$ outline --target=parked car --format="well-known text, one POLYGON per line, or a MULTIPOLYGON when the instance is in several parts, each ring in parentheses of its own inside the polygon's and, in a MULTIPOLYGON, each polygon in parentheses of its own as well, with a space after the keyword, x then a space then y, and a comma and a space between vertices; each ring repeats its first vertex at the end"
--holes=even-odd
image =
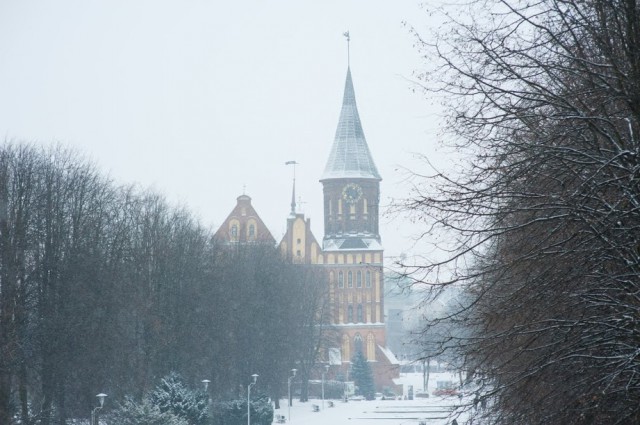
POLYGON ((457 396, 459 392, 457 389, 453 388, 439 388, 435 390, 434 389, 433 394, 435 396, 457 396))

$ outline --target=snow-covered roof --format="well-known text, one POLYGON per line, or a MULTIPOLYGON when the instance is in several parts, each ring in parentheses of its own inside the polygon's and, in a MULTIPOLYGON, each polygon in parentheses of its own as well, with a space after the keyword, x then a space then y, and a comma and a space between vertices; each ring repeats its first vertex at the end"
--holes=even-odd
POLYGON ((400 363, 399 361, 393 353, 392 351, 387 348, 380 345, 378 345, 378 347, 387 358, 390 364, 399 365, 400 363))
POLYGON ((357 109, 350 69, 348 68, 342 107, 338 125, 329 158, 320 181, 331 179, 355 178, 382 180, 374 163, 366 141, 357 109))
POLYGON ((384 250, 379 240, 371 237, 349 237, 347 238, 327 239, 323 241, 323 251, 342 251, 347 250, 352 251, 365 250, 369 251, 373 250, 378 251, 384 250))

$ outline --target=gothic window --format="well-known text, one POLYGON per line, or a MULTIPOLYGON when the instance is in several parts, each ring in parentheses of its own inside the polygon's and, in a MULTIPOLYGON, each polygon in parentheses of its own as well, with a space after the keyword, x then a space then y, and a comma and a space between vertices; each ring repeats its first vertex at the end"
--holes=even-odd
POLYGON ((349 271, 348 274, 348 287, 351 288, 353 287, 353 276, 352 271, 349 271))
POLYGON ((365 280, 365 284, 367 288, 371 288, 371 273, 370 271, 366 271, 365 280))
POLYGON ((353 323, 353 305, 349 304, 347 310, 347 323, 353 323))
POLYGON ((360 271, 358 271, 356 277, 356 285, 359 289, 360 288, 362 287, 362 272, 360 271))
POLYGON ((342 358, 345 359, 349 359, 351 358, 350 351, 350 340, 348 335, 343 335, 342 340, 342 358))
POLYGON ((238 228, 237 224, 233 224, 231 227, 231 240, 233 241, 237 241, 238 239, 238 228))
POLYGON ((362 304, 358 304, 357 309, 357 321, 358 323, 362 323, 363 321, 363 309, 362 304))
POLYGON ((254 224, 250 224, 248 230, 248 239, 251 240, 255 240, 255 226, 254 224))
POLYGON ((367 351, 366 356, 369 361, 375 361, 375 336, 371 333, 369 333, 367 337, 367 351))
POLYGON ((344 286, 344 275, 342 271, 339 271, 338 276, 338 286, 339 288, 343 288, 344 286))
POLYGON ((354 347, 356 352, 360 351, 361 353, 362 351, 363 345, 362 338, 358 332, 354 337, 354 347))

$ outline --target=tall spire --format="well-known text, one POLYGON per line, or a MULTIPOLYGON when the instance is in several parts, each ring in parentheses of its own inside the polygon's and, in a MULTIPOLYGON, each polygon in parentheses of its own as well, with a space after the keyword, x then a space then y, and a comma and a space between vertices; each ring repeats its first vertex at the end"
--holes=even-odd
POLYGON ((296 213, 296 209, 295 190, 295 168, 298 164, 294 159, 293 161, 289 161, 285 162, 285 165, 293 165, 293 186, 292 190, 291 207, 290 215, 291 217, 295 217, 296 213))
POLYGON ((334 140, 327 164, 320 181, 331 179, 350 178, 356 178, 371 179, 380 181, 381 179, 369 150, 364 134, 357 108, 350 68, 348 66, 341 112, 334 140))

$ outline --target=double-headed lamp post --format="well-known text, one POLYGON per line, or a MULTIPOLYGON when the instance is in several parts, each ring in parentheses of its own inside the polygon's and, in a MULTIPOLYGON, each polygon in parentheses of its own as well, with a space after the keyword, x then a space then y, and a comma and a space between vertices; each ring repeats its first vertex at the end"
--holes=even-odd
POLYGON ((95 407, 92 411, 91 418, 91 425, 98 425, 96 420, 97 416, 97 411, 103 408, 105 398, 107 397, 107 394, 101 393, 95 396, 99 399, 99 406, 95 407))
POLYGON ((247 425, 251 425, 250 406, 250 397, 251 387, 256 384, 258 376, 260 376, 257 374, 253 374, 252 376, 253 382, 251 382, 248 386, 247 407, 247 425))
POLYGON ((293 368, 295 369, 291 369, 292 374, 288 379, 288 410, 289 422, 291 419, 290 408, 292 403, 291 396, 291 383, 292 379, 296 376, 297 369, 293 368))
POLYGON ((324 370, 322 373, 322 408, 324 411, 324 402, 325 396, 324 392, 325 376, 328 373, 329 369, 330 366, 328 364, 324 366, 324 370))

